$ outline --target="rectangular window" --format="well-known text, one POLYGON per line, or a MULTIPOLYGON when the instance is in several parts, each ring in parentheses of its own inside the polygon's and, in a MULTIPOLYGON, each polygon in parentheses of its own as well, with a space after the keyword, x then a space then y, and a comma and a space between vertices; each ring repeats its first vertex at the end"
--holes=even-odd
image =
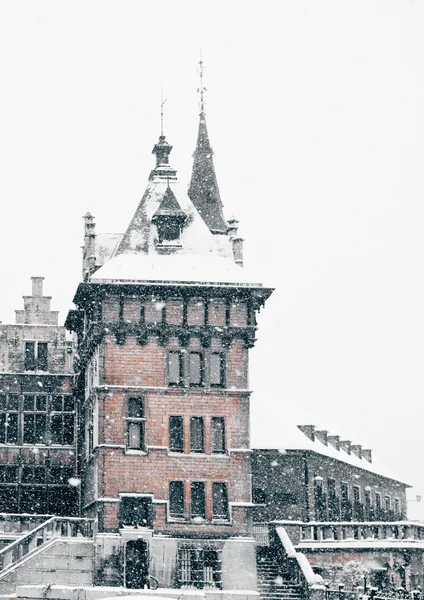
POLYGON ((23 419, 23 444, 46 444, 46 425, 47 415, 38 413, 25 413, 23 419))
POLYGON ((385 509, 386 511, 390 511, 391 507, 391 500, 390 496, 385 496, 385 509))
POLYGON ((22 469, 22 478, 21 480, 23 484, 44 484, 46 481, 46 471, 45 467, 35 466, 23 466, 22 469))
POLYGON ((172 452, 180 452, 180 453, 184 451, 183 423, 183 416, 169 416, 169 450, 172 452))
POLYGON ((0 465, 0 483, 16 483, 18 478, 18 467, 16 466, 4 465, 0 465))
POLYGON ((152 522, 152 502, 150 497, 128 496, 121 497, 119 512, 119 520, 120 526, 127 526, 138 527, 136 526, 150 527, 152 522))
POLYGON ((394 504, 395 516, 398 517, 401 515, 400 505, 400 501, 397 497, 394 502, 394 504))
POLYGON ((225 444, 225 417, 211 417, 211 453, 225 453, 226 449, 225 444))
POLYGON ((25 342, 25 355, 24 360, 25 366, 25 370, 29 370, 31 371, 35 370, 48 371, 48 344, 45 342, 25 342))
POLYGON ((205 486, 204 482, 191 482, 191 518, 205 518, 205 486))
POLYGON ((72 467, 67 467, 55 466, 50 468, 49 480, 50 484, 67 484, 69 479, 70 479, 74 476, 74 472, 72 467))
POLYGON ((349 496, 349 486, 347 482, 341 482, 341 519, 345 521, 350 521, 352 518, 352 507, 351 502, 349 496))
POLYGON ((32 370, 30 371, 36 370, 36 363, 35 346, 35 342, 26 342, 25 345, 25 370, 32 370))
POLYGON ((382 506, 381 497, 381 493, 377 492, 376 491, 375 498, 375 504, 376 518, 379 519, 381 518, 381 512, 382 506))
POLYGON ((143 398, 128 398, 128 424, 127 428, 128 444, 129 449, 145 450, 145 432, 144 403, 143 398))
POLYGON ((360 490, 359 486, 353 486, 353 496, 354 504, 359 504, 360 502, 360 490))
POLYGON ((74 441, 74 414, 51 414, 51 438, 52 444, 59 445, 72 445, 74 441))
POLYGON ((51 405, 51 412, 74 412, 74 398, 71 396, 52 396, 51 405))
POLYGON ((182 587, 187 586, 197 588, 205 588, 209 589, 213 588, 222 589, 222 585, 221 576, 222 572, 221 561, 221 553, 212 548, 202 549, 197 546, 193 547, 183 546, 179 548, 178 557, 178 563, 179 583, 182 587))
POLYGON ((0 443, 5 444, 18 444, 18 413, 7 412, 5 413, 0 413, 0 443))
POLYGON ((128 401, 128 416, 131 418, 144 418, 144 412, 143 399, 141 398, 129 398, 128 401))
POLYGON ((204 421, 203 417, 190 417, 190 451, 193 453, 204 453, 204 421))
POLYGON ((204 385, 204 372, 203 357, 201 353, 197 352, 191 352, 189 355, 189 385, 193 387, 199 387, 204 385))
POLYGON ((210 354, 210 383, 211 387, 225 387, 225 365, 224 354, 214 352, 210 354))
POLYGON ((43 342, 38 342, 37 345, 37 369, 43 371, 47 371, 48 369, 48 354, 47 343, 43 342))
POLYGON ((213 518, 218 519, 228 519, 228 498, 227 487, 225 483, 218 483, 214 482, 212 485, 212 496, 213 518))
POLYGON ((175 518, 184 518, 184 481, 171 481, 169 484, 169 513, 170 517, 175 518))
POLYGON ((128 447, 131 449, 144 449, 144 428, 143 423, 130 422, 128 426, 128 447))
POLYGON ((168 355, 168 385, 176 387, 183 385, 183 368, 182 353, 179 351, 170 351, 168 355))

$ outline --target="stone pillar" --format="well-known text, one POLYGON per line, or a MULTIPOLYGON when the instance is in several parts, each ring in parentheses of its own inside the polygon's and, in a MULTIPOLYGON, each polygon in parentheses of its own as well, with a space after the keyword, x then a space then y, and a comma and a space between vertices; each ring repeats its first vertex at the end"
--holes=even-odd
POLYGON ((227 540, 224 544, 222 552, 222 578, 223 590, 248 590, 257 591, 257 577, 255 541, 251 538, 234 537, 227 540))

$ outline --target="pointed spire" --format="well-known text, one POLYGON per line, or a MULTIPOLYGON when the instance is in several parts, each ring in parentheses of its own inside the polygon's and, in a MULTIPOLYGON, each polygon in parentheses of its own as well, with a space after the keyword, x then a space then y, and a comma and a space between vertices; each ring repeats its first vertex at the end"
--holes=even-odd
POLYGON ((205 90, 203 86, 203 63, 201 59, 199 63, 200 81, 200 87, 198 90, 200 93, 200 117, 196 149, 193 155, 194 160, 191 178, 188 193, 190 199, 213 234, 227 234, 227 226, 223 215, 222 204, 213 161, 213 151, 210 144, 206 123, 206 119, 204 109, 204 99, 203 95, 205 90))

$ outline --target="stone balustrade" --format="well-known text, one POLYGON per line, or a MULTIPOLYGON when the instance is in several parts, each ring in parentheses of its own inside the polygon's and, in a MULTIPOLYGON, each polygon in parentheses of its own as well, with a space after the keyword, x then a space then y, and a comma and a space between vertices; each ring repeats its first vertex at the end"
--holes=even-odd
POLYGON ((271 522, 271 526, 284 526, 295 544, 308 543, 322 543, 365 542, 378 542, 380 546, 382 542, 409 542, 424 541, 424 523, 404 521, 389 522, 385 521, 355 522, 310 522, 286 521, 271 522))
POLYGON ((93 538, 93 520, 82 518, 58 517, 51 517, 46 520, 0 550, 0 580, 12 565, 22 559, 33 550, 54 538, 61 537, 72 538, 76 537, 93 538))

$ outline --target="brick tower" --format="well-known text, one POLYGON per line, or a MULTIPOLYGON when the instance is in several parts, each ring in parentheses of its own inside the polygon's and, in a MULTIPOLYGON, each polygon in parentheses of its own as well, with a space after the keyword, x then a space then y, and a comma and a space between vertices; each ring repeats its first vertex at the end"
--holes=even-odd
POLYGON ((153 149, 156 160, 146 190, 124 235, 96 234, 93 215, 86 214, 82 281, 74 298, 76 309, 68 314, 67 327, 78 334, 79 356, 79 390, 82 416, 80 468, 83 474, 82 513, 98 520, 96 579, 103 584, 141 588, 149 573, 157 579, 161 587, 195 586, 203 588, 256 590, 254 543, 250 536, 251 484, 251 455, 249 433, 248 351, 254 345, 256 328, 255 314, 272 292, 242 268, 242 240, 237 234, 236 221, 224 221, 204 112, 202 108, 189 194, 180 188, 175 170, 168 163, 172 148, 162 134, 153 149))

